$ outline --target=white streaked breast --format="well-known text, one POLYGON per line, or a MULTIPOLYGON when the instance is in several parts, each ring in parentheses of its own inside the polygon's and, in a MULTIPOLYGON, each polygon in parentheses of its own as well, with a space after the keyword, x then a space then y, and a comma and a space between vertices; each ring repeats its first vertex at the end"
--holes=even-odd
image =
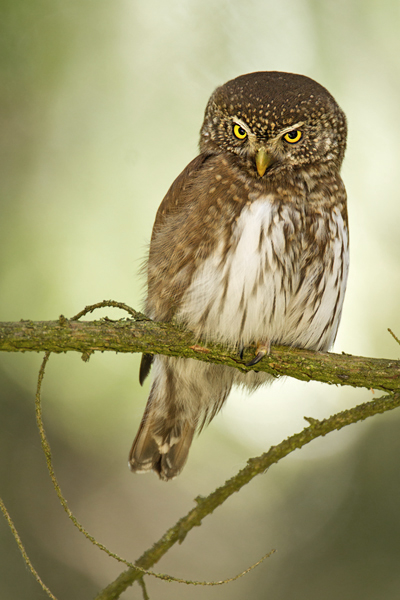
POLYGON ((280 214, 268 195, 257 200, 243 209, 234 231, 232 249, 225 255, 222 241, 217 250, 196 272, 190 286, 184 296, 177 318, 182 321, 199 336, 231 344, 247 344, 257 341, 299 346, 321 350, 329 349, 336 335, 341 313, 348 271, 348 243, 347 232, 340 212, 334 208, 332 212, 333 219, 330 228, 321 214, 316 216, 314 237, 321 240, 331 238, 321 262, 321 257, 306 261, 310 254, 302 231, 294 237, 295 225, 302 221, 300 212, 289 206, 280 207, 280 214), (286 244, 285 236, 292 234, 290 243, 286 244), (305 279, 300 286, 301 268, 305 279))

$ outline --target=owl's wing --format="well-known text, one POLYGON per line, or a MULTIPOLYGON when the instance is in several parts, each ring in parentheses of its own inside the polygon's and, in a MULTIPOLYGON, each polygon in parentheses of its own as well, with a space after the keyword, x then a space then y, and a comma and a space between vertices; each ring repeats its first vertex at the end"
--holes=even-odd
MULTIPOLYGON (((178 213, 188 201, 190 198, 189 190, 193 182, 194 177, 198 174, 207 159, 207 155, 201 154, 191 161, 175 180, 169 189, 162 202, 157 212, 152 234, 149 255, 149 263, 158 262, 157 256, 154 256, 154 241, 166 220, 172 213, 178 213)), ((155 355, 148 354, 143 354, 141 361, 139 373, 139 381, 142 386, 149 373, 155 355)), ((149 294, 154 293, 150 277, 148 277, 149 294)))
POLYGON ((178 211, 187 201, 188 195, 187 193, 194 179, 205 163, 210 156, 211 155, 200 154, 188 164, 172 184, 160 205, 156 215, 152 235, 152 243, 156 233, 162 226, 167 216, 173 211, 178 211))
POLYGON ((209 234, 203 225, 202 212, 210 183, 208 175, 209 165, 213 160, 209 155, 198 155, 184 170, 173 183, 158 210, 152 234, 147 269, 148 294, 146 305, 146 314, 154 320, 169 321, 174 317, 184 293, 190 283, 193 273, 196 268, 201 246, 205 244, 206 238, 209 234))

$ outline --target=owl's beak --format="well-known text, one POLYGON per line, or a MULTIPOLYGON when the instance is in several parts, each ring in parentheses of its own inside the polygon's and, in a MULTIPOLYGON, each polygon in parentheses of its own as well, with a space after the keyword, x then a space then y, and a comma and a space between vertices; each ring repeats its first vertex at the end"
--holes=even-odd
POLYGON ((273 161, 273 157, 271 154, 267 153, 265 149, 264 148, 260 148, 257 153, 256 156, 256 165, 257 171, 260 177, 262 177, 267 169, 272 163, 273 161))

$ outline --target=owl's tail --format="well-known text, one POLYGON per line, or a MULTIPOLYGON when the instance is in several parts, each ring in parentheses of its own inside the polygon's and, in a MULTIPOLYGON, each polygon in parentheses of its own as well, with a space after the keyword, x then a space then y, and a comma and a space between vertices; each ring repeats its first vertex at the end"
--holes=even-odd
POLYGON ((186 462, 195 430, 195 428, 187 423, 182 427, 178 425, 171 425, 163 424, 159 421, 153 419, 151 413, 146 411, 132 447, 129 459, 129 464, 130 468, 133 472, 142 473, 153 470, 157 473, 162 480, 167 481, 177 476, 183 468, 186 462))
POLYGON ((191 359, 184 359, 156 356, 154 360, 154 379, 144 414, 129 456, 129 465, 132 471, 140 473, 154 470, 162 480, 166 481, 178 476, 185 464, 195 431, 211 420, 221 407, 231 389, 234 369, 202 363, 191 359))

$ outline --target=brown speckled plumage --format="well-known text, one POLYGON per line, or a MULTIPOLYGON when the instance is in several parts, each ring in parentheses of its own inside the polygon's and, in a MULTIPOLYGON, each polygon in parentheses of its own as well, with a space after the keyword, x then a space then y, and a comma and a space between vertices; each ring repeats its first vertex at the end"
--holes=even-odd
MULTIPOLYGON (((148 290, 146 313, 155 320, 175 320, 193 330, 199 337, 223 342, 240 348, 255 341, 259 345, 258 361, 274 342, 325 351, 333 344, 340 319, 348 271, 348 230, 345 189, 340 174, 346 143, 346 121, 343 113, 327 90, 311 79, 300 75, 275 72, 262 72, 241 76, 217 88, 207 104, 200 139, 200 155, 189 164, 173 183, 158 210, 152 234, 148 264, 148 290)), ((194 432, 212 418, 221 407, 234 382, 253 389, 270 378, 264 374, 251 373, 244 375, 233 369, 189 360, 144 355, 140 375, 142 383, 153 361, 154 378, 145 414, 131 451, 130 464, 132 470, 140 472, 154 469, 164 481, 173 478, 183 468, 194 432)))

